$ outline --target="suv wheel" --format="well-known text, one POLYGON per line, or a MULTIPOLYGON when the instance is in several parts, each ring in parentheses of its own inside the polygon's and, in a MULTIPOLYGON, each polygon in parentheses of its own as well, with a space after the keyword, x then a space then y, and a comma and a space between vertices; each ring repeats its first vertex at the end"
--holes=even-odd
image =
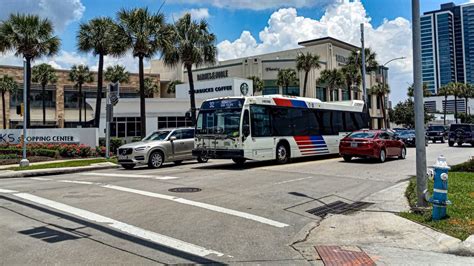
POLYGON ((343 157, 344 161, 349 162, 352 160, 352 156, 344 155, 343 157))
POLYGON ((458 147, 459 146, 462 146, 463 142, 457 142, 458 147))
POLYGON ((278 164, 283 164, 288 163, 289 159, 289 153, 288 149, 286 145, 279 143, 276 150, 276 160, 278 164))
POLYGON ((208 162, 208 158, 202 157, 198 157, 197 160, 199 163, 207 163, 208 162))
POLYGON ((164 160, 164 156, 163 156, 162 152, 158 151, 155 151, 151 153, 148 160, 148 166, 151 168, 158 168, 162 166, 164 160))
POLYGON ((380 151, 379 158, 378 158, 380 163, 384 163, 386 160, 386 153, 385 149, 381 149, 380 151))
POLYGON ((406 149, 407 148, 403 147, 399 156, 399 159, 405 159, 406 157, 406 149))
POLYGON ((451 147, 455 146, 454 145, 454 142, 452 141, 448 141, 448 145, 451 147))

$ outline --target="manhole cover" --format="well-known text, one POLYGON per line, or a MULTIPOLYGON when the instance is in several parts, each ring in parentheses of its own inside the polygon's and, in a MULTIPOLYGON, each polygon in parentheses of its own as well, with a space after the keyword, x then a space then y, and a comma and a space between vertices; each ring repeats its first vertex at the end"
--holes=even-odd
POLYGON ((178 188, 173 188, 168 190, 168 191, 178 193, 185 193, 200 192, 201 190, 200 188, 186 187, 182 187, 178 188))
POLYGON ((336 201, 326 205, 309 210, 307 212, 316 216, 323 218, 329 213, 336 214, 343 214, 351 212, 358 211, 371 205, 372 205, 372 203, 366 202, 354 202, 350 204, 340 201, 336 201))
POLYGON ((345 265, 360 265, 369 266, 376 265, 372 259, 363 251, 358 248, 348 248, 337 246, 315 246, 316 249, 322 260, 324 264, 328 266, 345 265))

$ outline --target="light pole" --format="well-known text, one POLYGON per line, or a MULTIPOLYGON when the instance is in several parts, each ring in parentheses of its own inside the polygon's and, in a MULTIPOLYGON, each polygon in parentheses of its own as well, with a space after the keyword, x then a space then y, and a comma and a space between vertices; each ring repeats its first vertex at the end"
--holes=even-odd
MULTIPOLYGON (((23 150, 22 159, 20 162, 20 167, 25 167, 29 166, 29 161, 27 158, 26 148, 27 140, 27 117, 28 113, 26 107, 24 108, 23 117, 23 141, 22 146, 23 150)), ((27 63, 25 58, 24 63, 24 73, 23 94, 23 103, 25 107, 26 105, 27 107, 27 96, 28 98, 27 89, 27 63)))
MULTIPOLYGON (((401 56, 403 57, 392 58, 382 65, 382 82, 383 88, 385 88, 387 84, 386 68, 387 70, 389 69, 385 66, 392 62, 398 60, 402 60, 407 58, 405 56, 401 56)), ((384 121, 385 125, 386 128, 390 128, 389 119, 388 115, 386 114, 386 110, 384 110, 385 114, 383 115, 386 117, 386 121, 384 121)), ((384 97, 384 102, 385 100, 385 95, 384 97)), ((388 109, 388 106, 387 107, 388 109)))
POLYGON ((366 80, 366 69, 365 48, 364 27, 363 23, 360 24, 361 38, 361 63, 362 71, 361 69, 362 75, 362 84, 363 96, 364 104, 369 121, 369 128, 372 128, 372 119, 370 115, 370 111, 367 104, 368 99, 367 95, 366 80))
POLYGON ((417 207, 426 207, 427 203, 425 199, 427 177, 426 174, 426 153, 425 140, 424 117, 423 94, 421 72, 421 41, 420 18, 420 7, 419 0, 412 0, 412 28, 413 50, 413 61, 414 93, 415 109, 414 107, 415 121, 416 145, 416 165, 417 185, 416 183, 417 191, 417 207))

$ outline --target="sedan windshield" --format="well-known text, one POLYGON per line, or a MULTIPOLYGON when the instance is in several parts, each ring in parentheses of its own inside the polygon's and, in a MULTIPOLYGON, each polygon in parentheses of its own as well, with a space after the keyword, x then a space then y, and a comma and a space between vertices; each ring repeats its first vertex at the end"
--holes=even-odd
POLYGON ((374 138, 375 134, 374 132, 355 132, 351 133, 348 137, 353 138, 370 138, 370 139, 374 138))
POLYGON ((160 141, 165 140, 168 135, 169 135, 170 131, 157 131, 153 132, 149 135, 145 137, 142 141, 146 142, 149 141, 160 141))
POLYGON ((241 114, 241 108, 237 109, 225 109, 203 110, 199 113, 196 130, 198 134, 217 134, 224 135, 232 137, 237 137, 239 134, 239 130, 241 114))

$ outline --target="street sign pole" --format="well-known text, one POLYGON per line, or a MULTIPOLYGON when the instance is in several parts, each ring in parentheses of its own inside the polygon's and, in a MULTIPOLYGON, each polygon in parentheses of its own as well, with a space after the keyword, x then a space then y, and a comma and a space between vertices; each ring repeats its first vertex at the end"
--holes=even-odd
POLYGON ((425 143, 424 115, 423 94, 421 72, 421 47, 420 24, 420 9, 419 0, 412 0, 412 19, 413 57, 414 92, 415 108, 415 124, 416 146, 416 164, 417 186, 417 207, 426 207, 427 203, 425 199, 427 176, 426 150, 425 143))
MULTIPOLYGON (((20 167, 25 167, 29 166, 29 161, 27 158, 26 148, 27 142, 27 118, 28 112, 24 111, 23 116, 23 141, 22 146, 23 150, 22 155, 22 159, 20 162, 20 167)), ((24 72, 23 93, 23 101, 25 106, 26 106, 27 98, 28 97, 27 92, 27 64, 25 59, 24 62, 24 72)))
POLYGON ((105 156, 108 160, 110 156, 110 130, 111 123, 113 120, 113 106, 114 106, 118 103, 119 99, 119 93, 120 87, 118 81, 117 83, 113 83, 108 85, 107 87, 106 108, 106 152, 105 156))

